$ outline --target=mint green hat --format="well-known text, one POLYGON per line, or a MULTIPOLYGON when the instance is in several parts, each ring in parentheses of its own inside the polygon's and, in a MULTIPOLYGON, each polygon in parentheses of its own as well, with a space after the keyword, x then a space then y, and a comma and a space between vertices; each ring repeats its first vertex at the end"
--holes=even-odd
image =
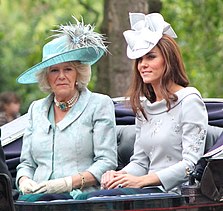
POLYGON ((105 43, 103 35, 93 31, 94 27, 89 24, 88 25, 84 25, 83 19, 80 23, 73 15, 72 17, 76 20, 76 24, 72 24, 70 23, 66 25, 60 25, 58 30, 52 30, 57 33, 51 37, 55 38, 43 46, 42 61, 30 68, 24 72, 17 78, 17 82, 23 84, 27 84, 34 83, 38 82, 36 76, 36 74, 44 69, 53 65, 65 62, 74 61, 78 61, 84 64, 92 65, 98 61, 107 50, 107 48, 104 43, 105 43))

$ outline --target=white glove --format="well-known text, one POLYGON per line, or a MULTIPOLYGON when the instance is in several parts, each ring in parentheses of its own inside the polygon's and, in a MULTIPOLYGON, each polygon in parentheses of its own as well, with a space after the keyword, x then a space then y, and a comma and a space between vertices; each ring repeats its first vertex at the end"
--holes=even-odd
POLYGON ((38 184, 34 181, 28 178, 26 179, 25 179, 21 182, 19 186, 19 190, 24 194, 29 194, 34 192, 34 191, 38 186, 38 184))
POLYGON ((71 192, 72 190, 72 176, 70 176, 68 177, 56 179, 51 180, 40 183, 36 188, 33 193, 37 194, 40 193, 58 193, 71 192))

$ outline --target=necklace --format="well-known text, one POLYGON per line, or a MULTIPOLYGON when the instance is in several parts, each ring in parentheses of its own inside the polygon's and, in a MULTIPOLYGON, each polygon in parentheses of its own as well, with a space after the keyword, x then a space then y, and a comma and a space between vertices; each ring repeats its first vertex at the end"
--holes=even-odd
POLYGON ((56 106, 60 108, 60 110, 65 111, 67 111, 69 107, 70 109, 77 101, 79 96, 79 92, 76 92, 74 96, 69 100, 66 102, 61 102, 57 101, 55 95, 54 98, 54 102, 56 106))

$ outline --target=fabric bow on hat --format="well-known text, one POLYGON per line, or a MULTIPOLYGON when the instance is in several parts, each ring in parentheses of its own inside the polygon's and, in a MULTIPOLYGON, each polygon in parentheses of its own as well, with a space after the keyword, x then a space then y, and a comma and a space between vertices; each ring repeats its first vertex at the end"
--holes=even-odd
POLYGON ((130 59, 134 59, 142 57, 144 55, 150 51, 158 42, 162 37, 164 33, 174 38, 178 37, 172 28, 169 23, 165 22, 162 15, 158 13, 153 13, 146 15, 142 13, 129 13, 129 14, 131 29, 124 32, 123 34, 128 45, 127 48, 127 55, 130 59))

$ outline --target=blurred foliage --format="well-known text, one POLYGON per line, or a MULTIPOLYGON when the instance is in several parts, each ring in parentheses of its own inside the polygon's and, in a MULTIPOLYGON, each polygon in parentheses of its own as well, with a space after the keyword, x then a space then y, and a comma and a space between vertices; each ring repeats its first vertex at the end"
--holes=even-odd
MULTIPOLYGON (((85 23, 96 24, 96 31, 99 31, 103 17, 103 0, 62 0, 58 1, 52 0, 37 0, 33 1, 27 0, 18 0, 14 1, 4 0, 0 0, 0 12, 1 16, 0 25, 0 69, 1 73, 0 82, 0 91, 8 90, 14 91, 21 96, 23 104, 21 111, 25 113, 31 101, 46 96, 39 89, 36 84, 30 85, 22 85, 16 83, 16 78, 25 70, 41 61, 42 47, 45 43, 49 41, 48 37, 53 34, 49 31, 59 24, 64 24, 72 20, 71 15, 75 16, 80 20, 83 16, 85 23)), ((177 41, 181 47, 182 52, 186 68, 190 79, 191 85, 197 87, 204 97, 223 97, 223 65, 222 61, 223 53, 223 0, 189 0, 185 1, 177 0, 162 0, 162 13, 167 21, 171 24, 178 36, 177 41)), ((93 70, 92 80, 89 86, 93 91, 96 78, 95 71, 93 70)))
POLYGON ((223 61, 222 63, 223 55, 223 0, 189 0, 185 1, 175 0, 162 0, 163 4, 161 13, 162 13, 167 21, 171 24, 178 36, 177 41, 181 47, 182 52, 187 72, 192 86, 194 86, 198 88, 204 97, 223 97, 223 61))

